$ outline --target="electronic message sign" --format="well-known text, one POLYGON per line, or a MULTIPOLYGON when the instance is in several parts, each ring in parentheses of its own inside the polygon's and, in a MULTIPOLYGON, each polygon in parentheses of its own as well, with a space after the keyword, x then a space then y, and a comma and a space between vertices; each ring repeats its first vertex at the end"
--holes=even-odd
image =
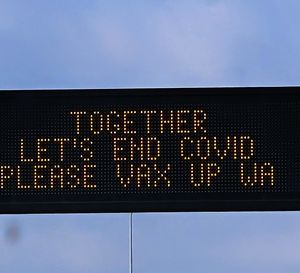
POLYGON ((209 88, 90 90, 66 90, 0 91, 0 213, 79 212, 133 212, 166 211, 300 210, 300 89, 296 88, 209 88))

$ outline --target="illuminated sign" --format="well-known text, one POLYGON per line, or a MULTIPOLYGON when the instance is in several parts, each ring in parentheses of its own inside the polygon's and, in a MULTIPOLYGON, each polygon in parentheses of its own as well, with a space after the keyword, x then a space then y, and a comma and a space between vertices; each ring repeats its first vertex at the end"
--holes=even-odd
POLYGON ((73 212, 204 211, 253 210, 300 210, 300 88, 193 88, 189 89, 157 89, 21 91, 0 91, 0 213, 73 212))

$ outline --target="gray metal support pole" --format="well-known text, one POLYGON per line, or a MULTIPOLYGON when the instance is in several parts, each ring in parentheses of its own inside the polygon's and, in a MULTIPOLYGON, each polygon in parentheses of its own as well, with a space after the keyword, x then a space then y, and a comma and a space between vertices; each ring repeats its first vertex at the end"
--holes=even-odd
POLYGON ((133 273, 133 213, 130 213, 129 216, 129 273, 133 273))

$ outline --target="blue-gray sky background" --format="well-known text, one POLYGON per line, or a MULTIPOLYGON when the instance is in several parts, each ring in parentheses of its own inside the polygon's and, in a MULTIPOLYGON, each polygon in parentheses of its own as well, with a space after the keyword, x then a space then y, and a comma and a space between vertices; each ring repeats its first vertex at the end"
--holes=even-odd
POLYGON ((67 0, 0 0, 0 88, 48 88, 138 86, 266 85, 299 85, 300 51, 299 27, 300 19, 298 15, 300 4, 298 0, 185 0, 147 0, 143 1, 133 0, 112 0, 108 1, 94 0, 77 1, 67 0))
MULTIPOLYGON (((79 1, 63 0, 0 0, 0 89, 137 87, 192 86, 241 86, 300 85, 300 55, 300 0, 145 0, 112 0, 108 1, 92 0, 79 1)), ((134 258, 135 273, 162 273, 203 272, 207 273, 230 272, 298 273, 300 268, 300 213, 186 213, 180 214, 134 214, 134 258)), ((98 214, 94 215, 48 215, 0 216, 0 273, 28 272, 59 273, 128 272, 128 214, 98 214)))

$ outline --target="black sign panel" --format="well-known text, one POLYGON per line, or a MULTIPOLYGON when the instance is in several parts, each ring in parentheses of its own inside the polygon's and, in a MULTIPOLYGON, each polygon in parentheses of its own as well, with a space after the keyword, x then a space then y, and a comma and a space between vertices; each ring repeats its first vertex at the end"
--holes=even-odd
POLYGON ((211 211, 246 210, 300 210, 300 88, 193 88, 189 89, 80 90, 1 91, 0 99, 0 213, 75 212, 211 211))

